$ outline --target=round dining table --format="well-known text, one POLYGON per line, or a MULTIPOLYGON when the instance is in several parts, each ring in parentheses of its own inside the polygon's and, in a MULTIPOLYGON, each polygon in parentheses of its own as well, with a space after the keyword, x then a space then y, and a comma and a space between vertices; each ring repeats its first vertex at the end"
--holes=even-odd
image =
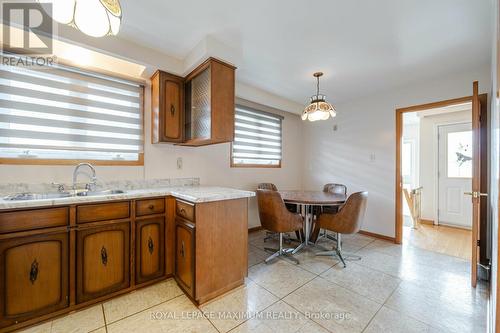
POLYGON ((313 206, 339 206, 345 203, 346 199, 346 195, 326 192, 322 191, 310 191, 292 190, 290 191, 279 191, 280 194, 284 202, 288 204, 295 204, 298 206, 300 214, 304 217, 305 231, 305 239, 304 243, 306 246, 310 245, 309 239, 310 237, 313 218, 313 206))

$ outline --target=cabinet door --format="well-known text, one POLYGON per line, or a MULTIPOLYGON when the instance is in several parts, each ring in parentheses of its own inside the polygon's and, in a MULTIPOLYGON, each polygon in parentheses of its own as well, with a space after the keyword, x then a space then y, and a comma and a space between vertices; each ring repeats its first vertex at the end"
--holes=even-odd
POLYGON ((0 307, 0 327, 4 327, 58 310, 68 306, 68 233, 59 233, 48 235, 37 235, 0 241, 0 264, 1 268, 0 281, 1 298, 0 307))
POLYGON ((80 303, 98 297, 129 287, 130 255, 129 251, 130 225, 131 224, 127 222, 80 230, 77 233, 77 302, 80 303))
POLYGON ((165 244, 165 221, 163 217, 158 218, 152 218, 136 222, 136 282, 137 284, 145 282, 152 279, 160 277, 164 275, 164 266, 165 262, 164 258, 165 244))
POLYGON ((194 283, 195 269, 195 228, 193 224, 183 220, 177 219, 176 224, 176 247, 175 270, 175 276, 177 281, 184 290, 192 297, 194 297, 194 293, 195 287, 194 283))
POLYGON ((164 113, 164 117, 163 122, 165 137, 168 139, 178 140, 181 139, 181 130, 182 126, 181 121, 181 94, 182 88, 180 83, 166 79, 165 84, 165 90, 164 113))
POLYGON ((172 142, 177 143, 183 142, 184 138, 184 128, 183 124, 184 120, 184 82, 183 78, 161 71, 157 71, 151 78, 151 100, 152 114, 151 118, 152 124, 152 143, 172 142))

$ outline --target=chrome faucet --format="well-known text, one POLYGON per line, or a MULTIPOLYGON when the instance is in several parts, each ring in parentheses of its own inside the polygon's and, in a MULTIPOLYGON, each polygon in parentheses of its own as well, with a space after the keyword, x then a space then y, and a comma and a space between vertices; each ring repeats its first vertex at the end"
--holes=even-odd
POLYGON ((85 187, 87 191, 91 191, 92 190, 92 186, 95 186, 97 181, 96 172, 95 168, 92 164, 88 163, 79 163, 75 168, 73 174, 73 182, 72 186, 73 190, 76 190, 77 178, 79 169, 84 166, 87 166, 92 171, 91 182, 86 184, 86 187, 85 187))

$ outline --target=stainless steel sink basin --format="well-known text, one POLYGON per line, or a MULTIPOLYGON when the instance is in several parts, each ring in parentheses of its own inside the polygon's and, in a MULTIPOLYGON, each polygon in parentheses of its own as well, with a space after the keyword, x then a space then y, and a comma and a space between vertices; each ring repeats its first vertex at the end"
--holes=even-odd
POLYGON ((36 200, 53 199, 70 197, 75 196, 96 196, 105 195, 122 194, 126 192, 122 190, 101 190, 99 191, 89 191, 79 192, 75 194, 74 192, 65 192, 43 193, 22 193, 14 194, 7 196, 2 199, 12 201, 31 200, 36 200))
POLYGON ((23 193, 13 194, 3 198, 5 200, 15 201, 26 200, 39 200, 50 199, 63 198, 72 196, 73 195, 69 192, 57 192, 53 193, 23 193))
POLYGON ((101 190, 99 191, 91 191, 81 192, 77 193, 77 196, 94 196, 105 195, 122 194, 126 192, 122 190, 101 190))

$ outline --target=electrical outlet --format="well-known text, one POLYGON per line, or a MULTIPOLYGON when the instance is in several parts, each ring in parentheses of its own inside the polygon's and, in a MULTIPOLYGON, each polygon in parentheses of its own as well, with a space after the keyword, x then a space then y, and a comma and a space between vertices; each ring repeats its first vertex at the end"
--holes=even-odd
POLYGON ((376 161, 376 157, 375 153, 371 153, 369 156, 369 160, 370 162, 374 162, 376 161))
POLYGON ((177 160, 177 169, 180 170, 183 168, 183 161, 182 157, 178 157, 177 160))

